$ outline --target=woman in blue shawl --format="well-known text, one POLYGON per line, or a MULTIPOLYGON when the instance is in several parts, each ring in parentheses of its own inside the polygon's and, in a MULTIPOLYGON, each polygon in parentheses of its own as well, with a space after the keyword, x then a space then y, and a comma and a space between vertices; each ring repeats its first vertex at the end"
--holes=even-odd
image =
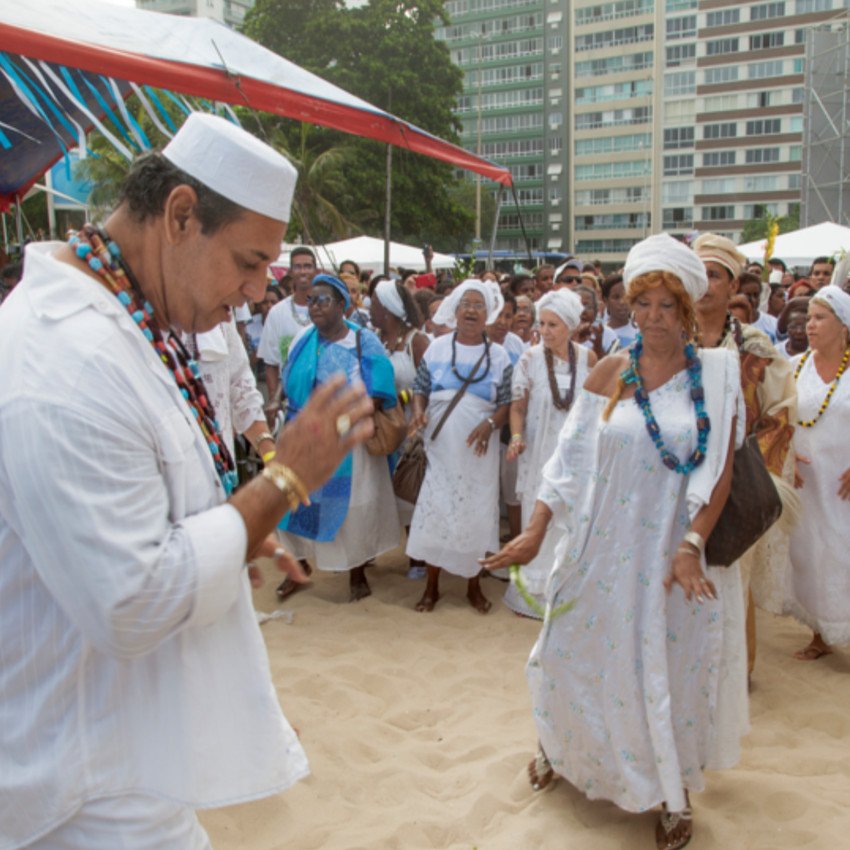
MULTIPOLYGON (((371 592, 364 572, 367 562, 399 545, 401 536, 387 457, 369 455, 361 444, 348 455, 331 479, 319 490, 310 494, 311 503, 286 516, 280 526, 282 543, 300 559, 309 561, 320 570, 350 573, 350 601, 367 597, 371 592)), ((283 376, 286 399, 286 421, 292 419, 306 402, 313 388, 338 372, 345 372, 349 381, 362 380, 376 407, 391 408, 397 403, 392 366, 379 340, 372 332, 344 319, 350 304, 349 293, 344 283, 334 276, 323 274, 315 278, 307 300, 311 325, 299 334, 293 342, 283 376)), ((278 589, 278 596, 283 599, 299 587, 287 580, 278 589)))

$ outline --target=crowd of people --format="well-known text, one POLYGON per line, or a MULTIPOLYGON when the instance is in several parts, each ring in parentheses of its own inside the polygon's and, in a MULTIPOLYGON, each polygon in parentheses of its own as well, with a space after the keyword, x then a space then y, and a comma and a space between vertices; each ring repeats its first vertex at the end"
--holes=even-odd
POLYGON ((119 205, 102 227, 85 226, 65 243, 41 243, 26 250, 22 280, 0 306, 0 354, 9 378, 0 388, 0 635, 9 663, 0 666, 0 844, 11 848, 110 847, 119 833, 128 847, 209 847, 193 809, 272 794, 306 774, 306 759, 276 700, 250 598, 257 557, 271 557, 285 574, 280 599, 305 586, 312 570, 348 573, 349 601, 363 600, 381 576, 374 559, 404 543, 411 581, 423 582, 416 612, 432 613, 455 576, 464 579, 471 609, 486 615, 495 586, 512 612, 544 623, 526 667, 539 743, 527 772, 535 790, 562 776, 588 795, 636 812, 661 806, 654 843, 662 850, 684 847, 694 833, 690 794, 704 789, 703 771, 735 765, 748 724, 747 685, 756 661, 755 607, 794 615, 813 632, 795 657, 811 662, 850 642, 850 586, 842 547, 850 542, 850 461, 841 424, 850 407, 850 304, 844 264, 817 257, 805 277, 789 273, 780 260, 749 264, 728 238, 706 232, 689 245, 661 233, 639 242, 616 272, 577 259, 505 275, 488 270, 459 282, 430 270, 373 276, 350 261, 324 270, 306 245, 295 249, 281 281, 266 277, 286 229, 296 174, 288 162, 239 128, 211 116, 194 115, 164 150, 134 164, 119 205), (751 487, 734 470, 747 445, 755 450, 783 507, 782 516, 727 564, 711 559, 712 532, 722 518, 736 528, 729 495, 751 487), (396 464, 419 446, 427 459, 416 496, 396 494, 396 464), (261 472, 237 486, 237 439, 244 442, 261 472), (251 189, 235 178, 225 163, 249 163, 259 180, 251 189))

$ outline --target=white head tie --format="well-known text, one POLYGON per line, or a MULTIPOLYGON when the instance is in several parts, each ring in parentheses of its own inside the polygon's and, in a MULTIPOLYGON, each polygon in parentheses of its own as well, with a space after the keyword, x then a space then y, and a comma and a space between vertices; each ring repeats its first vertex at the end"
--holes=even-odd
POLYGON ((470 291, 474 291, 480 293, 484 299, 487 312, 486 325, 494 324, 504 306, 504 299, 496 282, 485 282, 475 278, 471 278, 464 281, 458 286, 442 301, 433 318, 433 323, 446 326, 452 329, 456 328, 457 322, 455 314, 464 294, 470 291))
POLYGON ((850 294, 847 293, 838 286, 831 284, 820 289, 812 296, 811 300, 822 302, 831 308, 840 322, 850 329, 850 294))
POLYGON ((161 153, 177 167, 206 186, 239 206, 281 222, 289 222, 291 202, 297 179, 297 171, 285 157, 240 127, 222 118, 204 113, 191 113, 178 132, 161 153))
POLYGON ((375 287, 374 293, 378 298, 379 302, 383 306, 392 314, 398 318, 404 320, 406 319, 406 311, 401 296, 399 295, 396 282, 391 280, 381 280, 375 287))
POLYGON ((681 281, 686 292, 694 303, 700 300, 707 292, 708 284, 704 264, 695 252, 681 242, 663 233, 650 236, 635 245, 628 253, 623 274, 626 293, 630 293, 630 285, 635 278, 651 272, 668 272, 674 275, 681 281))
POLYGON ((546 294, 537 302, 536 306, 539 316, 542 311, 547 310, 556 314, 571 332, 579 326, 583 309, 581 298, 573 291, 566 289, 560 289, 546 294))

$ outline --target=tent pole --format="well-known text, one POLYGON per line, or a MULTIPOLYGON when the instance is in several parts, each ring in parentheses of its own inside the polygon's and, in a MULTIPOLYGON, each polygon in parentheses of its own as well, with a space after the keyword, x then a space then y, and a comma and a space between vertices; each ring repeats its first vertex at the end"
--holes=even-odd
POLYGON ((392 152, 393 146, 387 143, 386 168, 386 197, 385 210, 384 233, 384 274, 389 276, 390 270, 390 246, 391 214, 392 152))
POLYGON ((493 224, 489 245, 487 268, 493 269, 493 257, 497 232, 499 216, 504 194, 504 186, 500 183, 497 197, 495 214, 493 224))
POLYGON ((23 254, 23 244, 24 240, 23 231, 23 212, 21 206, 21 200, 20 195, 15 195, 16 207, 16 227, 18 243, 21 254, 23 254))
POLYGON ((511 189, 516 207, 526 247, 530 270, 534 268, 534 262, 529 239, 526 231, 521 209, 516 191, 515 185, 511 182, 511 189))
POLYGON ((8 256, 9 242, 6 215, 5 213, 2 213, 2 218, 3 240, 3 249, 8 256))

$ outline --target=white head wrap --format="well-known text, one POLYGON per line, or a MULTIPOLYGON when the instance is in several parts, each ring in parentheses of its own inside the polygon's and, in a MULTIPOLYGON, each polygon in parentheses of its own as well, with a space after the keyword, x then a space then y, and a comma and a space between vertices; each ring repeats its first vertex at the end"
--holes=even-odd
POLYGON ((539 316, 542 311, 547 310, 556 314, 564 323, 571 332, 579 326, 583 309, 581 298, 573 291, 566 289, 561 289, 556 291, 552 291, 543 296, 535 305, 539 316))
POLYGON ((486 325, 494 324, 504 306, 504 299, 496 283, 491 281, 482 281, 475 278, 471 278, 464 281, 458 286, 442 301, 433 318, 433 323, 455 329, 457 322, 455 314, 459 304, 466 292, 473 291, 480 293, 484 299, 487 312, 486 325))
POLYGON ((376 286, 374 292, 381 304, 392 314, 398 318, 404 320, 406 319, 406 311, 401 297, 398 292, 396 282, 391 280, 381 280, 376 286))
POLYGON ((815 292, 811 299, 813 301, 821 301, 831 308, 839 320, 843 324, 850 329, 850 294, 847 293, 838 286, 832 284, 822 288, 815 292))
POLYGON ((627 255, 623 276, 626 292, 629 293, 631 283, 634 279, 647 273, 663 271, 673 274, 681 281, 686 292, 694 303, 700 300, 707 292, 708 284, 704 264, 695 252, 679 241, 665 233, 660 233, 649 237, 634 245, 627 255))
POLYGON ((240 127, 218 116, 197 112, 190 114, 178 132, 162 151, 163 156, 183 171, 201 183, 239 206, 281 222, 289 222, 291 203, 297 179, 297 171, 289 161, 275 150, 240 127))

